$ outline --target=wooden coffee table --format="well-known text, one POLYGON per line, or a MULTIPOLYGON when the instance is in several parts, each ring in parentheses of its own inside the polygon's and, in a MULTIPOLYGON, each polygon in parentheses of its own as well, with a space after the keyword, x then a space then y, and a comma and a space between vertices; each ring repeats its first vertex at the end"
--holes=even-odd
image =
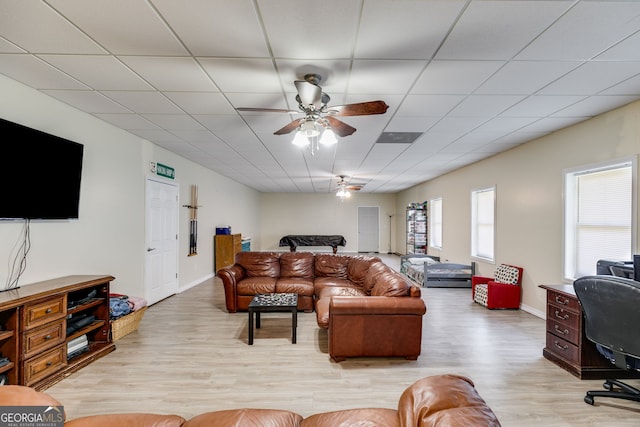
POLYGON ((254 313, 255 315, 255 327, 260 329, 260 315, 264 312, 292 312, 292 344, 296 344, 297 314, 297 293, 270 293, 268 294, 256 294, 248 307, 249 320, 248 337, 248 344, 253 346, 254 332, 254 313))

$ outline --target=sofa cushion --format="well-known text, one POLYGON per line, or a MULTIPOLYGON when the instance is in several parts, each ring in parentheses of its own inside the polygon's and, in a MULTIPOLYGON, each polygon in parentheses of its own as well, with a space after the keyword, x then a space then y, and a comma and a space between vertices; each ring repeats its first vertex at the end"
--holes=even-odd
POLYGON ((360 255, 351 257, 348 262, 347 275, 349 280, 353 282, 358 287, 364 288, 365 279, 370 266, 375 262, 381 260, 377 257, 371 256, 366 256, 360 255))
POLYGON ((510 284, 519 284, 519 269, 516 267, 504 264, 500 264, 495 271, 494 280, 499 283, 510 284))
POLYGON ((241 252, 236 255, 236 262, 246 270, 247 277, 271 277, 275 278, 280 276, 280 267, 279 254, 274 252, 241 252))
POLYGON ((348 427, 393 427, 400 426, 398 415, 396 409, 378 408, 363 408, 361 409, 348 409, 322 413, 312 415, 304 419, 299 427, 348 427))
POLYGON ((182 427, 286 427, 299 427, 303 418, 301 415, 287 410, 269 409, 254 409, 246 408, 244 409, 235 409, 215 411, 198 415, 188 420, 182 427))
POLYGON ((314 295, 314 284, 312 279, 303 278, 297 277, 280 277, 276 282, 275 288, 275 292, 282 293, 295 293, 301 296, 310 296, 310 297, 314 295))
POLYGON ((359 288, 348 286, 328 286, 322 288, 315 293, 317 297, 315 306, 316 316, 316 320, 319 327, 326 329, 329 327, 329 308, 332 296, 366 296, 363 290, 359 288))
POLYGON ((382 272, 371 291, 371 296, 387 296, 391 297, 398 296, 409 296, 411 285, 402 275, 388 268, 386 271, 382 272))
POLYGON ((280 255, 280 277, 284 278, 293 277, 299 277, 309 279, 314 279, 314 254, 310 252, 285 252, 280 255))
POLYGON ((277 278, 267 277, 249 277, 242 280, 238 283, 236 287, 236 291, 238 295, 253 295, 261 293, 271 293, 276 292, 276 286, 277 278))
POLYGON ((367 271, 363 285, 363 288, 368 295, 371 294, 371 291, 375 285, 376 281, 380 277, 381 273, 389 269, 389 267, 381 261, 376 261, 371 263, 367 271))
POLYGON ((314 265, 316 277, 332 277, 346 279, 348 278, 348 262, 350 257, 341 255, 321 254, 316 254, 315 257, 315 265, 314 265))
POLYGON ((186 420, 182 417, 177 415, 166 415, 142 413, 123 413, 119 414, 104 414, 81 417, 65 423, 64 427, 112 427, 116 426, 121 427, 183 427, 186 420))

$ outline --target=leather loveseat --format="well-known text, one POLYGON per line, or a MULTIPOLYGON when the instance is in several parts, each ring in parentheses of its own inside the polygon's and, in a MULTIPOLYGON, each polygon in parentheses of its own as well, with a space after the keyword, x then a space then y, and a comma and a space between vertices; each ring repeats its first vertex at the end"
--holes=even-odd
POLYGON ((348 357, 390 357, 399 356, 415 361, 421 353, 422 317, 426 312, 426 306, 421 297, 421 288, 410 282, 406 277, 390 268, 377 257, 360 255, 353 256, 305 252, 240 252, 236 256, 234 265, 218 270, 217 274, 223 282, 227 310, 231 313, 248 310, 248 305, 256 294, 279 292, 298 294, 298 310, 309 312, 315 311, 318 326, 328 330, 329 354, 336 361, 341 361, 348 357))
MULTIPOLYGON (((288 410, 249 408, 230 409, 209 412, 197 415, 189 419, 173 414, 128 413, 91 415, 64 421, 65 427, 268 427, 326 427, 349 426, 390 427, 472 426, 477 427, 499 427, 500 423, 491 409, 477 392, 472 381, 464 376, 446 374, 427 377, 417 381, 406 389, 400 397, 396 409, 386 408, 361 408, 347 409, 315 414, 305 417, 288 410)), ((26 386, 9 385, 0 387, 0 401, 5 407, 26 406, 59 407, 64 405, 46 392, 38 392, 26 386)))

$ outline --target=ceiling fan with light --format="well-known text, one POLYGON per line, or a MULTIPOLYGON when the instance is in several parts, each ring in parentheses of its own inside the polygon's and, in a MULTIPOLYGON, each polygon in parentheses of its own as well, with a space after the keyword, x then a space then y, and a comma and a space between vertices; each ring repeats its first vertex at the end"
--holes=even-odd
POLYGON ((275 112, 292 114, 297 113, 303 113, 304 117, 294 120, 280 129, 274 132, 275 135, 284 135, 297 130, 296 136, 293 143, 297 145, 307 145, 312 144, 312 155, 314 147, 313 141, 328 144, 333 144, 337 142, 335 135, 342 137, 348 136, 354 133, 356 129, 335 117, 384 114, 389 106, 382 100, 333 106, 329 106, 330 98, 319 85, 322 76, 316 74, 306 74, 303 80, 294 81, 298 94, 295 99, 298 103, 298 110, 256 108, 248 108, 240 107, 235 110, 242 112, 275 112))
POLYGON ((335 195, 343 201, 351 196, 351 191, 359 191, 362 187, 362 185, 351 185, 345 180, 346 176, 340 174, 339 178, 340 178, 337 184, 338 189, 335 195))

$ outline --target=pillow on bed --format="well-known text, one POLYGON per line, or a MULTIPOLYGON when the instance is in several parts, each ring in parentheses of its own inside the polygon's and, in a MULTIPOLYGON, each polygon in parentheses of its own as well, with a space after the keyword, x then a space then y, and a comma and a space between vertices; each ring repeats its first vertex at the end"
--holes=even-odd
POLYGON ((439 262, 429 257, 410 257, 412 258, 408 258, 409 263, 415 265, 420 265, 424 264, 431 265, 439 262))

